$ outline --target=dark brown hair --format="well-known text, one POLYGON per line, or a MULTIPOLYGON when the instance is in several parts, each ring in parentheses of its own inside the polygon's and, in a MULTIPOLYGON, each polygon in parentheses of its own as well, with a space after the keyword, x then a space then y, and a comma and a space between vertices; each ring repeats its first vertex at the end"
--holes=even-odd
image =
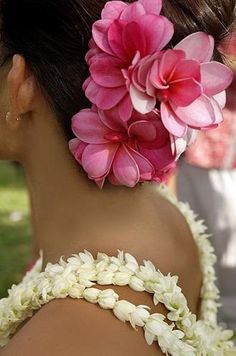
MULTIPOLYGON (((17 53, 23 55, 56 113, 68 139, 74 136, 71 131, 71 118, 75 113, 89 105, 82 90, 82 83, 89 74, 84 58, 88 48, 92 25, 100 16, 101 10, 106 1, 102 0, 0 0, 1 28, 0 32, 3 51, 3 63, 17 53)), ((163 0, 163 12, 175 25, 175 34, 172 42, 172 46, 189 34, 196 31, 205 31, 213 36, 217 46, 228 33, 234 21, 235 0, 163 0)), ((221 60, 220 54, 216 48, 215 55, 216 60, 221 60)))

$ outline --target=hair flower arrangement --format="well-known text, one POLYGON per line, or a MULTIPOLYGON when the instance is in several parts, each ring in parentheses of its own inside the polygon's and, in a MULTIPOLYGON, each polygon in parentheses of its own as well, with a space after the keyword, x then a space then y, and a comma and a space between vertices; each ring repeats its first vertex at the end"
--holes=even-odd
POLYGON ((160 15, 162 4, 162 0, 139 0, 130 4, 120 1, 108 1, 102 11, 101 20, 94 22, 92 36, 86 58, 90 71, 90 76, 85 82, 83 87, 85 94, 92 104, 92 108, 80 111, 72 119, 72 129, 76 137, 69 144, 72 153, 91 179, 102 189, 106 178, 113 184, 134 187, 137 183, 147 181, 162 181, 189 144, 195 139, 198 130, 214 128, 223 120, 222 111, 226 101, 225 89, 230 85, 233 77, 232 71, 224 65, 215 61, 211 61, 214 49, 214 39, 204 32, 196 32, 185 38, 173 48, 166 49, 174 33, 173 24, 165 17, 160 15))

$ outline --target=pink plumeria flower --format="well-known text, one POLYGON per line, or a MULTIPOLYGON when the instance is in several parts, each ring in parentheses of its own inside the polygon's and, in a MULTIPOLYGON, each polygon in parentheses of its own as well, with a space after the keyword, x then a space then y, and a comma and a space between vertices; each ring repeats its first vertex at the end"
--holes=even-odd
POLYGON ((85 92, 90 101, 102 110, 109 110, 117 106, 120 118, 126 122, 131 116, 133 109, 129 94, 130 74, 133 68, 141 58, 159 51, 165 47, 173 36, 174 29, 172 23, 166 18, 160 15, 162 4, 162 0, 139 0, 131 4, 120 1, 113 1, 107 2, 102 13, 102 19, 96 22, 93 26, 93 40, 90 44, 90 50, 85 58, 90 67, 91 77, 87 79, 84 85, 85 92))
POLYGON ((163 123, 168 131, 174 136, 183 137, 187 134, 187 130, 189 127, 197 129, 216 127, 223 119, 222 109, 225 104, 225 89, 231 84, 233 77, 233 73, 229 68, 222 64, 214 61, 210 61, 213 55, 214 45, 214 41, 212 37, 202 32, 198 32, 189 36, 182 41, 172 50, 167 50, 147 57, 141 60, 133 71, 131 81, 130 92, 132 103, 135 109, 141 113, 145 114, 151 111, 160 105, 161 116, 163 123))
POLYGON ((154 112, 147 115, 141 115, 135 112, 129 122, 122 122, 117 114, 117 109, 105 112, 94 108, 83 110, 72 118, 72 129, 77 138, 70 140, 70 149, 76 159, 87 173, 89 178, 95 181, 100 188, 102 188, 106 178, 113 184, 133 187, 140 182, 149 181, 160 181, 164 179, 165 175, 173 165, 175 161, 175 157, 172 152, 177 146, 174 139, 170 137, 169 133, 162 124, 158 112, 154 112))

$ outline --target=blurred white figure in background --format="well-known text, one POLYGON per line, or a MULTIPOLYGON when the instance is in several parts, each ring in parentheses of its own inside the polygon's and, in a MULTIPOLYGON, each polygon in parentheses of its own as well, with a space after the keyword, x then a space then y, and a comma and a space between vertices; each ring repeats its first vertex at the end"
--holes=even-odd
MULTIPOLYGON (((210 232, 212 233, 212 242, 215 248, 218 259, 217 268, 218 280, 218 284, 221 291, 221 301, 222 305, 219 317, 221 321, 226 323, 228 327, 236 329, 236 78, 228 90, 227 103, 224 111, 225 117, 224 123, 214 130, 208 131, 201 131, 195 144, 190 147, 179 166, 176 183, 177 194, 179 199, 183 201, 188 201, 193 209, 201 218, 205 220, 210 232)), ((236 31, 230 39, 226 41, 223 49, 227 57, 230 56, 231 65, 236 75, 236 31)))

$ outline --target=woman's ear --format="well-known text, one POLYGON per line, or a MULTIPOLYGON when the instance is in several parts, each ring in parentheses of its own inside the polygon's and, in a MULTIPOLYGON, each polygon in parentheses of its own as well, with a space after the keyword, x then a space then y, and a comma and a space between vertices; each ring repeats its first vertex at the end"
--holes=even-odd
POLYGON ((23 56, 17 54, 13 56, 12 66, 9 72, 8 77, 8 90, 10 111, 12 119, 16 119, 21 115, 25 114, 28 112, 32 111, 33 107, 34 98, 36 93, 36 84, 35 79, 29 69, 23 56))

